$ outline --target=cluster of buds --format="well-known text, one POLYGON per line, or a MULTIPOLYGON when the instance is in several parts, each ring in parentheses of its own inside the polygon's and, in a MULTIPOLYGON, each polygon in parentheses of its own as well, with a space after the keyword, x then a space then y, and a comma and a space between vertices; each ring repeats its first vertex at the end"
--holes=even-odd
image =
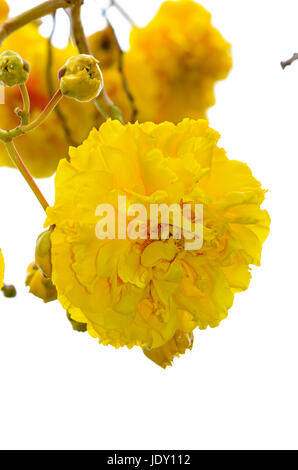
MULTIPOLYGON (((99 65, 99 61, 90 55, 84 54, 80 54, 70 58, 63 67, 59 70, 58 75, 61 93, 65 96, 83 102, 87 102, 95 100, 98 97, 104 86, 102 73, 99 65)), ((29 80, 30 64, 15 52, 7 50, 0 55, 0 85, 7 87, 20 86, 25 84, 29 80)))

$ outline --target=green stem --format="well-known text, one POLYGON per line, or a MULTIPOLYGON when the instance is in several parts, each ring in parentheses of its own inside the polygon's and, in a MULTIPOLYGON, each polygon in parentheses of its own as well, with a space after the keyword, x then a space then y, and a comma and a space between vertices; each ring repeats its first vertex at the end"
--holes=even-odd
POLYGON ((23 84, 19 86, 20 91, 21 91, 23 102, 23 110, 16 110, 18 116, 20 117, 22 126, 23 125, 27 125, 29 123, 30 115, 30 98, 28 92, 28 90, 26 84, 23 84))
POLYGON ((79 2, 80 4, 82 0, 49 0, 13 18, 10 18, 4 22, 0 26, 0 46, 5 38, 27 24, 43 17, 54 12, 60 8, 68 8, 79 2))
POLYGON ((15 146, 13 141, 5 142, 5 146, 10 157, 15 166, 16 166, 28 184, 38 200, 45 211, 49 206, 49 205, 40 190, 29 172, 17 150, 15 146))
POLYGON ((118 120, 122 123, 123 123, 123 119, 122 114, 120 110, 113 102, 109 97, 104 87, 100 94, 94 101, 95 106, 105 119, 112 118, 110 119, 118 120))
POLYGON ((58 89, 40 115, 33 121, 29 124, 24 126, 21 126, 22 133, 27 133, 35 129, 43 123, 49 116, 58 104, 63 97, 63 96, 60 89, 58 89))
POLYGON ((46 120, 63 97, 63 96, 59 88, 50 101, 39 116, 35 120, 28 124, 20 126, 14 129, 10 130, 6 130, 0 129, 0 139, 5 143, 10 142, 11 140, 34 130, 46 120))

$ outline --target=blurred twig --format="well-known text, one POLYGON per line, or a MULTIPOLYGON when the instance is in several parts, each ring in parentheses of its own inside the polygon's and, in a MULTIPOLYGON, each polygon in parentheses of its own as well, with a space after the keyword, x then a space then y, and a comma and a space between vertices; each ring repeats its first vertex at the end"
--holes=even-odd
POLYGON ((294 61, 298 60, 298 53, 294 53, 292 57, 289 59, 285 61, 283 61, 281 62, 281 66, 284 70, 287 66, 290 66, 294 61))
MULTIPOLYGON (((71 16, 72 30, 77 47, 80 54, 91 54, 91 52, 89 44, 85 34, 81 19, 81 7, 84 1, 84 0, 79 1, 71 8, 71 16)), ((112 101, 109 97, 106 91, 105 87, 104 87, 99 95, 94 101, 95 106, 101 114, 105 119, 111 118, 123 122, 122 114, 120 110, 112 101)))
MULTIPOLYGON (((53 25, 51 33, 48 40, 48 54, 47 59, 46 76, 49 92, 50 97, 52 97, 54 93, 53 75, 52 71, 53 61, 53 49, 52 40, 55 32, 56 24, 56 11, 53 14, 53 25)), ((66 119, 64 115, 59 106, 54 109, 56 114, 60 120, 66 137, 70 145, 75 146, 77 145, 72 137, 71 132, 66 119)))
POLYGON ((135 122, 137 118, 138 112, 138 110, 136 106, 135 99, 128 85, 125 75, 123 67, 123 63, 124 53, 120 44, 117 37, 115 30, 108 17, 107 12, 110 7, 114 5, 113 0, 111 0, 111 4, 107 8, 102 10, 102 13, 108 25, 111 29, 114 35, 119 51, 118 69, 120 74, 122 78, 122 85, 131 105, 132 111, 131 119, 130 120, 131 122, 135 122))
POLYGON ((110 0, 110 4, 111 8, 113 5, 121 14, 132 26, 136 26, 134 22, 130 16, 129 15, 118 2, 119 1, 114 0, 110 0))
POLYGON ((0 45, 6 37, 27 24, 31 22, 39 19, 45 16, 54 12, 60 8, 67 8, 72 6, 76 4, 79 0, 49 0, 15 17, 9 19, 4 22, 0 25, 0 45))

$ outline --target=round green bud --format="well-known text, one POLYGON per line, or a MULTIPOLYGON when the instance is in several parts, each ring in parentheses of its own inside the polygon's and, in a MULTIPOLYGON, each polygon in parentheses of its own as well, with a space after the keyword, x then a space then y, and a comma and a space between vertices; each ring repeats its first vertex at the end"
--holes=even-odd
POLYGON ((7 50, 3 52, 0 56, 0 85, 7 87, 11 87, 25 84, 29 78, 30 66, 28 62, 23 59, 20 55, 12 51, 7 50))
POLYGON ((90 55, 81 54, 76 56, 71 57, 61 69, 58 74, 58 77, 60 81, 60 87, 62 94, 69 98, 84 102, 95 100, 103 88, 103 77, 99 65, 99 61, 90 55))

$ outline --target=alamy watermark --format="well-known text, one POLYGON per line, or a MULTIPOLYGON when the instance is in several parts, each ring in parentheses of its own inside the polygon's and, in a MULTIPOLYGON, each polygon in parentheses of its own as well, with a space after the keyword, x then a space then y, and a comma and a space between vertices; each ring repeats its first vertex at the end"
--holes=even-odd
POLYGON ((96 208, 95 215, 100 218, 96 226, 96 235, 98 239, 103 240, 107 239, 154 240, 165 240, 171 238, 183 241, 185 250, 199 250, 203 244, 203 204, 197 204, 185 203, 181 205, 177 204, 168 205, 166 204, 150 204, 148 209, 145 205, 138 203, 127 205, 127 200, 126 196, 118 196, 118 206, 116 210, 113 205, 106 203, 101 204, 96 208))

